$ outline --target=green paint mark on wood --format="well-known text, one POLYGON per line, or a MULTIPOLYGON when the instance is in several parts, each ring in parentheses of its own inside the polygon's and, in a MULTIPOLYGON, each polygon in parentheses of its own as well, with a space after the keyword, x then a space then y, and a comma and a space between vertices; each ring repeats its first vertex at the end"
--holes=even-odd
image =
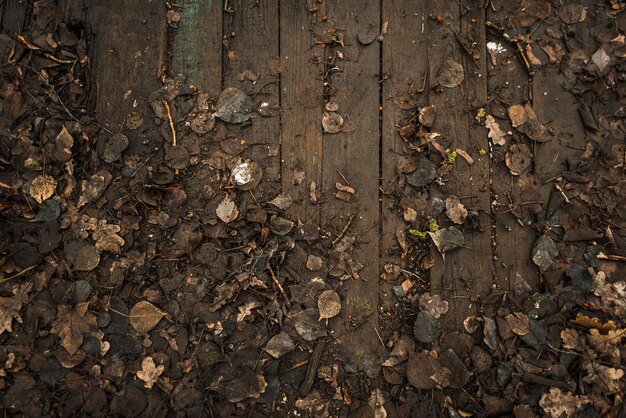
POLYGON ((214 94, 221 88, 221 32, 222 12, 219 6, 219 1, 207 0, 183 0, 178 2, 184 7, 180 10, 181 18, 174 38, 173 49, 173 71, 177 76, 181 76, 189 84, 193 84, 201 90, 214 94))

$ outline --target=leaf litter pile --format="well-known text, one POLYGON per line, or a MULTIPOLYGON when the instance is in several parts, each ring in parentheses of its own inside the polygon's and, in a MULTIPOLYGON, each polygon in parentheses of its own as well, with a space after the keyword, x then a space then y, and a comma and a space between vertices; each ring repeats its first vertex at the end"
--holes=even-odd
MULTIPOLYGON (((498 97, 476 110, 474 123, 483 126, 489 149, 463 149, 435 129, 436 105, 412 106, 398 132, 405 149, 396 162, 397 181, 385 193, 405 223, 396 229, 397 262, 384 264, 380 280, 391 285, 396 309, 381 316, 390 324, 378 338, 388 351, 366 375, 333 349, 330 323, 342 317, 344 288, 360 277, 361 262, 351 257, 357 238, 349 228, 354 214, 337 234, 328 234, 292 215, 293 196, 276 192, 263 164, 279 154, 271 148, 263 157, 246 152, 256 140, 229 128, 253 124, 258 117, 277 117, 278 103, 262 102, 244 89, 261 76, 249 70, 238 75, 242 85, 227 87, 215 98, 171 78, 149 97, 150 114, 130 113, 117 133, 104 128, 92 117, 87 31, 81 25, 54 22, 43 7, 34 17, 28 35, 0 35, 0 182, 2 275, 0 279, 0 397, 6 414, 24 415, 163 416, 263 416, 292 411, 297 416, 499 416, 531 417, 618 416, 623 407, 626 325, 624 127, 626 28, 624 4, 614 1, 591 8, 555 2, 521 0, 522 6, 505 21, 494 15, 488 45, 478 45, 496 73, 507 59, 524 69, 554 67, 562 71, 564 88, 576 95, 586 141, 558 176, 548 179, 535 170, 540 145, 556 141, 576 149, 572 138, 559 134, 526 97, 513 102, 498 97), (493 199, 491 217, 505 215, 535 236, 528 260, 541 275, 537 283, 517 273, 506 290, 495 286, 487 297, 473 301, 480 308, 463 321, 463 329, 451 330, 445 321, 451 306, 444 293, 427 285, 428 270, 454 252, 468 249, 468 237, 489 229, 466 197, 444 193, 447 180, 461 164, 471 165, 483 158, 505 175, 517 191, 493 199), (153 123, 162 145, 150 155, 136 151, 132 144, 153 123), (591 52, 581 46, 575 34, 593 18, 595 23, 618 22, 594 33, 591 52), (549 198, 542 204, 539 187, 549 183, 549 198)), ((315 46, 342 48, 347 41, 367 48, 394 28, 365 26, 356 34, 348 34, 325 21, 313 35, 315 46)), ((430 94, 462 87, 468 69, 451 58, 442 62, 430 94)), ((349 128, 337 105, 329 98, 320 111, 320 127, 331 136, 349 128)), ((359 194, 352 186, 338 182, 332 198, 352 202, 359 194)), ((310 204, 318 204, 317 188, 295 173, 293 183, 307 189, 310 204)), ((274 57, 267 64, 273 78, 286 70, 286 64, 274 57)), ((181 19, 174 8, 166 16, 172 25, 181 19)))

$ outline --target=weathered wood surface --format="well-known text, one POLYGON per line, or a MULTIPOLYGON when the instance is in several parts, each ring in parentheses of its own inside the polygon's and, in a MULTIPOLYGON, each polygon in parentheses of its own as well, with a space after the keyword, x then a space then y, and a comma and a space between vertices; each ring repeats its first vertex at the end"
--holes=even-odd
MULTIPOLYGON (((436 105, 437 113, 433 130, 442 134, 450 150, 460 148, 476 156, 478 150, 489 148, 484 127, 476 125, 474 118, 476 110, 486 104, 487 96, 486 60, 484 52, 475 61, 461 49, 456 34, 464 35, 468 39, 472 39, 480 45, 485 43, 484 3, 480 1, 469 2, 467 10, 460 8, 458 3, 445 1, 431 1, 429 5, 429 16, 443 16, 443 23, 439 24, 431 20, 427 23, 430 94, 430 104, 436 105), (453 89, 438 86, 437 76, 449 58, 463 65, 465 76, 461 85, 453 89), (470 19, 476 19, 477 23, 470 23, 470 19)), ((462 322, 475 305, 471 299, 486 294, 493 282, 493 272, 489 229, 490 225, 489 158, 475 158, 475 163, 471 166, 458 156, 454 169, 449 175, 443 187, 432 186, 433 195, 445 197, 451 194, 461 198, 464 205, 478 213, 476 221, 477 229, 465 233, 465 247, 446 255, 445 260, 433 249, 436 264, 431 270, 431 292, 442 296, 450 302, 450 310, 444 321, 449 329, 462 327, 462 322)), ((434 161, 439 163, 441 157, 435 157, 434 161)))
MULTIPOLYGON (((345 122, 342 132, 332 135, 324 135, 322 173, 322 192, 326 202, 322 208, 322 227, 336 235, 354 214, 350 232, 355 235, 357 242, 353 256, 355 261, 364 265, 359 278, 347 283, 341 315, 343 321, 335 322, 334 329, 342 351, 347 352, 346 360, 369 374, 375 374, 380 362, 379 355, 380 343, 376 335, 378 324, 378 304, 380 247, 379 226, 379 143, 380 139, 379 122, 379 99, 380 48, 377 42, 364 47, 356 41, 356 34, 362 26, 371 25, 380 28, 380 17, 379 2, 370 0, 353 4, 346 2, 329 3, 327 13, 328 19, 345 32, 345 48, 341 48, 345 58, 332 61, 339 70, 331 70, 328 75, 332 93, 332 100, 337 104, 345 122), (349 204, 333 197, 336 182, 353 186, 358 194, 357 200, 349 204)), ((327 48, 326 59, 337 54, 333 48, 327 48)))

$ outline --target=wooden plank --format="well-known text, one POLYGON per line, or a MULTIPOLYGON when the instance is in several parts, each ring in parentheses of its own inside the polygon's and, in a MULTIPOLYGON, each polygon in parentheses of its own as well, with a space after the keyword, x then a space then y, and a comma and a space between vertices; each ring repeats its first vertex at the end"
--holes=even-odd
POLYGON ((178 76, 182 76, 187 83, 194 85, 200 90, 208 93, 212 97, 217 97, 221 91, 222 83, 222 66, 221 62, 222 54, 222 5, 220 0, 184 0, 177 3, 183 7, 180 11, 181 19, 175 32, 172 48, 172 70, 178 76))
POLYGON ((30 1, 20 0, 4 0, 2 6, 2 19, 0 23, 0 31, 12 35, 17 34, 21 34, 24 30, 31 12, 32 12, 32 5, 30 1))
MULTIPOLYGON (((96 115, 100 123, 112 131, 117 131, 129 113, 133 111, 140 112, 149 121, 152 114, 147 97, 160 86, 159 77, 164 60, 166 41, 166 26, 165 11, 160 2, 149 0, 122 0, 114 8, 107 0, 99 0, 91 3, 86 11, 86 17, 93 31, 93 37, 91 70, 95 73, 96 85, 96 115)), ((143 129, 128 133, 130 142, 129 152, 135 152, 137 147, 153 150, 155 140, 160 142, 160 134, 152 135, 143 129), (142 142, 146 142, 145 146, 141 147, 142 142)), ((148 130, 156 133, 156 128, 148 130)))
MULTIPOLYGON (((541 190, 544 208, 548 209, 548 202, 550 194, 553 189, 554 178, 564 173, 567 169, 567 159, 580 156, 584 150, 587 135, 578 111, 579 99, 570 92, 565 90, 561 85, 563 78, 558 65, 547 64, 535 69, 536 73, 533 79, 533 106, 540 121, 545 122, 546 126, 552 129, 554 136, 551 141, 541 144, 535 144, 533 151, 535 159, 534 171, 539 181, 545 185, 541 190)), ((591 36, 592 20, 591 13, 586 21, 568 27, 572 34, 572 39, 578 39, 579 43, 578 47, 582 49, 592 48, 596 45, 591 36)), ((546 21, 541 23, 531 39, 536 40, 539 36, 547 38, 546 29, 550 28, 558 31, 562 22, 558 19, 550 22, 546 21)), ((595 9, 595 2, 591 0, 579 2, 590 10, 595 9)), ((544 63, 548 61, 547 56, 541 52, 537 53, 544 63)), ((565 46, 562 42, 558 41, 565 50, 565 46)), ((589 50, 585 52, 592 53, 596 51, 589 50)))
POLYGON ((280 6, 281 50, 281 57, 287 64, 287 69, 281 76, 281 106, 283 110, 281 133, 281 175, 283 192, 291 195, 295 203, 290 209, 303 223, 312 222, 319 227, 319 206, 310 203, 309 194, 312 181, 317 187, 321 186, 322 164, 322 126, 321 128, 324 65, 319 63, 324 54, 324 48, 314 47, 312 31, 317 14, 310 14, 306 2, 287 0, 281 0, 280 6), (303 172, 305 177, 300 183, 296 179, 297 172, 303 172))
MULTIPOLYGON (((402 208, 397 205, 397 196, 404 192, 398 187, 398 177, 396 173, 396 161, 399 156, 405 153, 405 145, 398 132, 398 127, 408 123, 416 111, 415 108, 406 110, 411 106, 424 106, 428 104, 427 79, 428 60, 424 59, 427 55, 428 49, 427 32, 421 28, 428 18, 427 0, 414 0, 399 2, 392 0, 383 0, 382 21, 386 21, 391 29, 382 43, 383 55, 383 73, 386 78, 382 84, 383 113, 381 154, 382 168, 381 188, 384 192, 383 196, 381 218, 381 237, 382 253, 381 266, 388 262, 396 264, 402 261, 404 268, 409 267, 400 257, 401 250, 395 237, 397 228, 406 226, 403 216, 402 208)), ((391 309, 398 301, 392 289, 393 282, 381 281, 381 305, 385 309, 391 309)))
MULTIPOLYGON (((520 177, 511 175, 505 163, 505 153, 511 143, 523 143, 532 149, 532 145, 528 139, 514 132, 512 139, 508 137, 506 146, 493 146, 492 171, 491 181, 492 200, 498 203, 492 210, 495 230, 494 267, 498 282, 504 290, 509 290, 518 274, 537 290, 539 283, 538 270, 531 260, 530 252, 536 236, 532 226, 535 218, 527 212, 532 205, 522 205, 519 209, 527 215, 519 221, 507 205, 511 203, 518 204, 526 201, 519 184, 520 177)), ((510 123, 507 113, 508 106, 522 103, 530 98, 529 76, 520 61, 513 46, 505 41, 498 33, 490 32, 488 38, 506 50, 495 55, 496 62, 494 66, 490 56, 487 56, 488 63, 489 105, 488 113, 493 115, 500 127, 505 131, 515 132, 510 123)), ((499 27, 504 27, 506 22, 500 19, 507 16, 507 12, 514 12, 516 6, 505 0, 493 0, 493 4, 498 13, 493 13, 489 7, 489 19, 499 27)))
MULTIPOLYGON (((476 156, 479 149, 488 149, 486 130, 474 122, 475 110, 485 105, 487 100, 486 60, 484 52, 475 61, 460 49, 456 34, 474 40, 477 45, 485 45, 485 21, 484 2, 476 0, 465 2, 462 16, 460 3, 438 0, 429 2, 429 15, 443 18, 442 24, 431 18, 427 24, 429 47, 428 53, 430 86, 438 85, 437 77, 447 60, 451 59, 463 65, 465 76, 460 86, 455 88, 440 88, 441 92, 430 91, 431 103, 436 106, 438 113, 432 130, 439 133, 452 142, 447 146, 452 150, 460 148, 476 156), (475 24, 469 19, 477 19, 475 24)), ((444 329, 462 329, 462 320, 476 309, 472 299, 487 294, 492 284, 493 268, 491 259, 490 226, 489 160, 485 158, 475 158, 475 163, 470 166, 459 156, 443 187, 432 186, 433 195, 465 197, 462 201, 466 207, 478 212, 478 229, 464 228, 465 247, 446 254, 445 262, 440 255, 434 254, 437 263, 431 270, 431 283, 432 293, 440 293, 450 302, 450 310, 444 319, 444 329)), ((442 161, 439 156, 436 161, 442 161)))
POLYGON ((333 323, 336 338, 348 361, 371 376, 377 374, 381 363, 379 359, 381 346, 375 334, 378 328, 379 254, 379 98, 380 46, 376 43, 362 47, 356 40, 357 31, 369 25, 380 28, 380 3, 375 0, 365 0, 355 4, 351 2, 335 2, 328 4, 327 15, 330 22, 344 34, 345 47, 328 47, 325 59, 333 63, 326 68, 339 67, 328 72, 327 83, 329 96, 337 105, 345 121, 342 132, 332 135, 324 135, 322 177, 324 203, 322 211, 323 229, 332 233, 333 238, 346 225, 351 215, 355 215, 349 231, 359 241, 352 255, 354 262, 363 264, 359 279, 349 279, 344 285, 346 289, 342 294, 343 306, 340 316, 342 320, 333 323), (342 201, 334 197, 336 182, 348 183, 358 191, 358 201, 351 203, 342 201), (344 59, 337 59, 337 50, 343 53, 344 59), (338 170, 347 180, 343 179, 338 170))
MULTIPOLYGON (((227 1, 228 15, 224 15, 224 35, 228 40, 227 50, 225 51, 226 67, 223 77, 223 87, 237 87, 253 96, 254 104, 268 103, 271 108, 280 105, 279 76, 271 74, 268 64, 271 57, 279 57, 279 25, 278 0, 270 0, 252 4, 246 0, 227 1), (258 79, 254 84, 250 81, 238 81, 238 75, 248 69, 258 75, 258 79)), ((262 183, 251 192, 258 201, 264 201, 275 196, 280 189, 280 161, 278 156, 269 156, 269 148, 279 146, 280 136, 280 117, 264 117, 254 114, 251 126, 227 125, 229 134, 246 139, 250 146, 243 155, 261 164, 264 170, 262 183)))

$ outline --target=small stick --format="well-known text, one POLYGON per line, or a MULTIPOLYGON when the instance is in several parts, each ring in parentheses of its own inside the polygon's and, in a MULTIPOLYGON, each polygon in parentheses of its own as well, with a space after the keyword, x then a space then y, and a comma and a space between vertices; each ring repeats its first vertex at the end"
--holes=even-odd
POLYGON ((561 187, 558 183, 555 183, 555 187, 560 193, 563 197, 566 203, 571 203, 570 199, 567 196, 561 187))
POLYGON ((520 41, 514 39, 501 28, 497 27, 495 24, 490 21, 485 22, 486 27, 494 31, 504 38, 508 42, 516 48, 519 57, 523 65, 529 76, 534 76, 534 71, 528 59, 520 41))
POLYGON ((626 257, 624 256, 605 254, 601 252, 596 256, 598 258, 597 259, 613 261, 626 261, 626 257))
POLYGON ((32 265, 17 273, 8 277, 0 279, 0 284, 3 284, 26 273, 31 270, 35 268, 38 265, 32 265))
POLYGON ((311 356, 307 370, 306 376, 301 386, 300 391, 301 396, 306 396, 310 391, 314 383, 317 374, 317 370, 321 360, 326 341, 323 339, 319 339, 317 343, 311 356))
POLYGON ((278 280, 272 269, 270 265, 268 263, 268 268, 271 274, 272 279, 279 290, 289 310, 291 310, 291 304, 286 293, 284 289, 278 280))
POLYGON ((380 343, 381 343, 382 347, 386 349, 386 347, 379 333, 379 332, 375 326, 373 327, 378 338, 380 343))
POLYGON ((341 239, 345 234, 349 228, 356 214, 356 212, 349 217, 349 218, 346 224, 343 228, 339 233, 336 238, 332 241, 331 246, 334 247, 341 239))
POLYGON ((170 106, 166 100, 162 100, 163 103, 166 109, 169 123, 172 133, 172 146, 175 147, 177 146, 177 136, 172 117, 171 112, 170 106))

